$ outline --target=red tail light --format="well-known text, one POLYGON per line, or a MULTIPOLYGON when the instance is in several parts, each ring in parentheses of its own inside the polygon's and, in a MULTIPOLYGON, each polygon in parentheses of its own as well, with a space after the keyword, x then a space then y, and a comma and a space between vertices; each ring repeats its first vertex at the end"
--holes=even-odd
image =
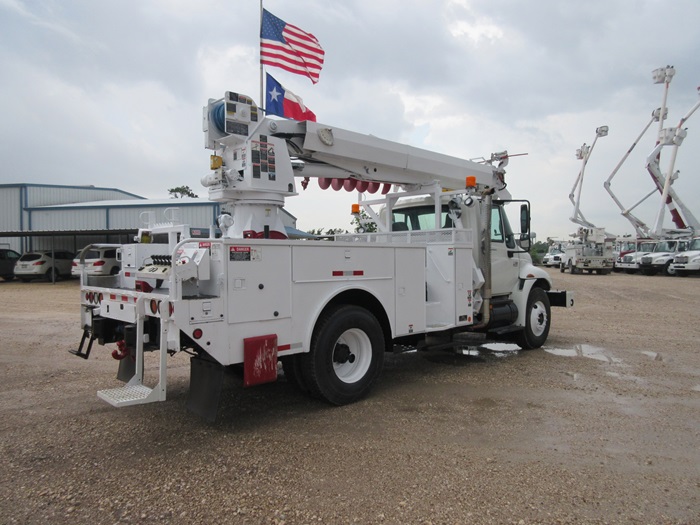
POLYGON ((32 264, 38 266, 45 264, 47 262, 45 261, 38 261, 32 264))
POLYGON ((74 267, 77 267, 78 265, 79 264, 74 261, 72 263, 73 268, 74 267))
POLYGON ((93 266, 97 267, 99 266, 103 266, 107 263, 105 261, 101 260, 94 262, 93 266))

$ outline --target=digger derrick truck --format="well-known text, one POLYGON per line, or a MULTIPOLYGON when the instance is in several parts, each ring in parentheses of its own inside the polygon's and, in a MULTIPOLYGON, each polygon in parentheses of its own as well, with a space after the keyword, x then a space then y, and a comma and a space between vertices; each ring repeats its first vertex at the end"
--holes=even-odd
POLYGON ((382 370, 385 352, 407 347, 427 348, 432 336, 460 345, 492 339, 510 339, 525 349, 538 348, 546 342, 551 324, 551 306, 573 306, 572 292, 553 290, 549 274, 533 265, 528 250, 530 242, 530 209, 527 201, 511 201, 505 182, 506 151, 481 164, 317 123, 269 119, 249 97, 228 91, 222 99, 210 100, 203 112, 204 146, 212 151, 210 172, 201 179, 211 198, 234 210, 218 218, 221 237, 204 239, 186 238, 180 225, 159 224, 138 234, 151 242, 126 245, 120 249, 133 263, 114 277, 81 276, 81 321, 84 335, 76 354, 87 358, 95 340, 99 344, 117 343, 112 356, 119 359, 119 377, 126 385, 99 391, 97 396, 117 407, 166 400, 167 356, 182 351, 192 354, 188 408, 211 422, 215 419, 226 367, 242 370, 244 387, 277 380, 279 361, 288 380, 309 394, 336 405, 354 402, 367 394, 382 370), (285 198, 296 195, 296 177, 305 185, 314 177, 322 188, 357 190, 359 199, 352 212, 364 211, 377 225, 377 232, 339 235, 330 241, 289 240, 279 217, 285 198), (513 233, 505 209, 516 207, 519 233, 513 233), (158 363, 158 373, 144 374, 144 362, 158 363), (159 359, 143 359, 148 351, 156 352, 159 359), (152 242, 163 235, 164 243, 152 242))

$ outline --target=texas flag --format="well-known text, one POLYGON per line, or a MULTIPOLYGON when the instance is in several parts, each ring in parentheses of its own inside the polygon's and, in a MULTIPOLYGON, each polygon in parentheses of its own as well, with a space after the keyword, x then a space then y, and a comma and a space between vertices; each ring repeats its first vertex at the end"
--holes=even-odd
POLYGON ((284 87, 268 73, 266 73, 266 113, 272 115, 276 115, 287 118, 302 121, 306 120, 315 122, 316 118, 315 114, 304 106, 302 99, 284 87))

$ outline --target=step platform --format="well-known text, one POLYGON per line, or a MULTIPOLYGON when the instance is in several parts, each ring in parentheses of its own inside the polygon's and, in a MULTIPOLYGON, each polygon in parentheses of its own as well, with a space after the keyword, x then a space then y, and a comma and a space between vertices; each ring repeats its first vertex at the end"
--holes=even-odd
POLYGON ((121 407, 149 403, 159 399, 153 399, 152 392, 154 390, 144 385, 138 384, 136 385, 128 385, 121 387, 110 389, 101 390, 97 392, 98 397, 116 407, 121 407))

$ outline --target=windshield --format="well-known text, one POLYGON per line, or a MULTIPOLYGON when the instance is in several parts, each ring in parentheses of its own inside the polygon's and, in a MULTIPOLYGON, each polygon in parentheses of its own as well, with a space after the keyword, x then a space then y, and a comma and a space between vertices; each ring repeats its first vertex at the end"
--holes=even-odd
POLYGON ((688 251, 695 250, 700 250, 700 238, 697 238, 692 241, 688 247, 688 251))
POLYGON ((651 242, 643 242, 639 244, 639 251, 642 252, 649 252, 653 251, 656 244, 657 243, 651 242))
POLYGON ((660 241, 656 246, 653 251, 657 253, 666 252, 671 252, 675 251, 676 241, 660 241))

